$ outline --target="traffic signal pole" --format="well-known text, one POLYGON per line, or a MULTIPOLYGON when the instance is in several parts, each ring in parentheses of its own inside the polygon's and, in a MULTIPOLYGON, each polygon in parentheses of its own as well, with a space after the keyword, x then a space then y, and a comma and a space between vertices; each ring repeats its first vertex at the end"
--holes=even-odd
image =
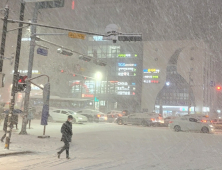
MULTIPOLYGON (((7 149, 9 149, 10 140, 12 127, 13 125, 12 118, 14 109, 15 101, 15 94, 17 90, 18 81, 18 77, 19 73, 18 72, 19 62, 21 46, 22 31, 23 23, 19 23, 19 27, 18 31, 17 42, 16 53, 15 58, 14 71, 13 80, 13 84, 11 93, 11 97, 10 110, 8 117, 7 128, 6 136, 5 147, 7 149)), ((24 0, 21 0, 20 15, 20 19, 22 22, 24 18, 25 4, 24 0)))
POLYGON ((6 5, 4 15, 3 24, 2 37, 1 41, 1 45, 0 58, 1 56, 0 61, 0 71, 2 74, 3 66, 3 61, 5 49, 6 36, 7 30, 7 26, 8 20, 7 22, 9 14, 9 10, 8 5, 6 5))
MULTIPOLYGON (((29 55, 28 70, 28 74, 27 72, 28 79, 31 79, 32 75, 32 70, 34 57, 34 53, 36 44, 35 42, 36 36, 36 25, 32 25, 31 28, 31 35, 30 48, 29 55)), ((27 83, 26 93, 25 91, 24 109, 24 113, 23 117, 22 124, 21 132, 18 134, 27 134, 26 130, 27 118, 29 104, 29 100, 31 89, 31 84, 29 80, 27 83)), ((34 13, 33 14, 32 23, 37 23, 38 13, 39 7, 39 3, 35 3, 34 13)))

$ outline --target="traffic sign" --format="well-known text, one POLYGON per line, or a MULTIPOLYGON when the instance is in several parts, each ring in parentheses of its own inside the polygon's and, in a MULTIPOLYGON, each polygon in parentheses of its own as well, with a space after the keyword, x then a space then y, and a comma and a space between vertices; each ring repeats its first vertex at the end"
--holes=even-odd
POLYGON ((37 54, 44 55, 42 56, 47 56, 48 54, 48 50, 43 48, 38 48, 37 50, 37 54))
POLYGON ((39 3, 39 9, 54 8, 59 8, 64 7, 64 5, 65 1, 63 0, 47 0, 42 2, 41 0, 39 3))
POLYGON ((68 35, 70 38, 85 39, 86 35, 84 34, 72 32, 69 32, 68 35))
POLYGON ((210 86, 213 87, 215 86, 215 82, 214 81, 210 81, 210 86))

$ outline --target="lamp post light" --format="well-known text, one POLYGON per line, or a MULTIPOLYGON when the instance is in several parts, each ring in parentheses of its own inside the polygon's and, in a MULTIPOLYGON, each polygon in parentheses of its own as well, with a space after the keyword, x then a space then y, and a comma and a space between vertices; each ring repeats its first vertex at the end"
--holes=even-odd
POLYGON ((95 75, 95 84, 94 88, 95 86, 94 93, 94 109, 96 109, 96 102, 99 102, 98 101, 96 95, 97 93, 96 92, 97 86, 97 82, 101 80, 102 78, 102 73, 100 72, 96 72, 95 75), (97 100, 97 101, 96 101, 96 100, 97 100))

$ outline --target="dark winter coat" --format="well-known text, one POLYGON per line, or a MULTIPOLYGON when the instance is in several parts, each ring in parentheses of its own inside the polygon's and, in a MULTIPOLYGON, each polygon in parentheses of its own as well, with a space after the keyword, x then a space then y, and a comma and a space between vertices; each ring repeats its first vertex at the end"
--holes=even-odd
POLYGON ((72 134, 73 136, 72 129, 72 123, 71 123, 68 121, 67 121, 64 123, 63 124, 61 128, 62 138, 63 141, 66 141, 71 142, 72 134))
MULTIPOLYGON (((6 133, 7 129, 7 125, 8 119, 8 115, 6 115, 4 121, 3 129, 6 133)), ((11 128, 13 128, 13 124, 11 124, 11 128)))

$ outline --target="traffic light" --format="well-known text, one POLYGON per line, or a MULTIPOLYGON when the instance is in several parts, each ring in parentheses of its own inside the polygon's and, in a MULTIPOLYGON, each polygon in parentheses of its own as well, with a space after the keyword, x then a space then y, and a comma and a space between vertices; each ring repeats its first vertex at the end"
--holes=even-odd
POLYGON ((27 85, 26 82, 27 76, 22 76, 20 75, 18 80, 17 91, 18 92, 26 91, 25 90, 27 85))
POLYGON ((73 53, 60 48, 58 50, 57 48, 57 53, 58 53, 68 56, 72 56, 73 54, 73 53))
POLYGON ((215 88, 219 91, 221 91, 221 86, 218 86, 215 88))
POLYGON ((79 59, 87 62, 91 61, 92 57, 87 56, 83 56, 83 55, 79 57, 79 59))
POLYGON ((64 73, 64 70, 60 70, 61 73, 64 73))

